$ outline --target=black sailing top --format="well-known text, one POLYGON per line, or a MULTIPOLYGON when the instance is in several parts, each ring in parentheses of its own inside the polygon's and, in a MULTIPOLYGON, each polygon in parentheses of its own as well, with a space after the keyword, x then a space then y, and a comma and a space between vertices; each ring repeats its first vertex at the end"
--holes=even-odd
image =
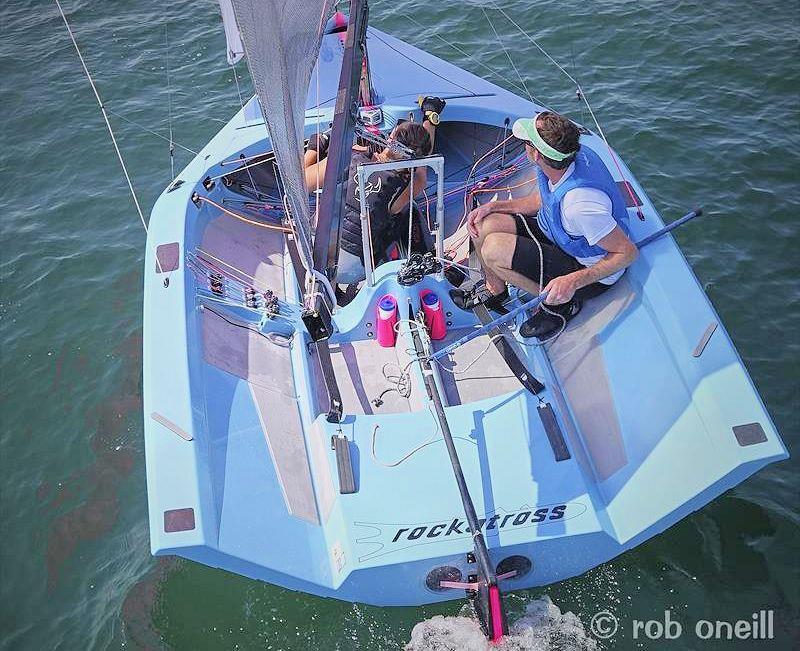
MULTIPOLYGON (((397 216, 390 213, 391 205, 409 184, 410 175, 395 171, 385 170, 371 174, 365 186, 365 192, 370 219, 373 248, 376 254, 376 261, 382 257, 384 250, 391 242, 397 223, 397 216)), ((360 216, 361 206, 358 183, 358 165, 376 162, 367 152, 354 152, 350 164, 345 208, 342 220, 340 240, 341 248, 363 260, 362 232, 360 216)))

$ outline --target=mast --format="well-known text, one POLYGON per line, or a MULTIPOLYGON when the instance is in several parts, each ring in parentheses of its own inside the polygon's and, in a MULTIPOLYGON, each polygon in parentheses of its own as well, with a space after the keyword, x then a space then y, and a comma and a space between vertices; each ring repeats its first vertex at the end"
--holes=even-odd
POLYGON ((338 262, 339 233, 351 159, 359 91, 366 48, 366 32, 368 17, 367 0, 351 0, 349 18, 339 86, 329 147, 328 160, 316 225, 313 252, 314 269, 334 279, 338 262))

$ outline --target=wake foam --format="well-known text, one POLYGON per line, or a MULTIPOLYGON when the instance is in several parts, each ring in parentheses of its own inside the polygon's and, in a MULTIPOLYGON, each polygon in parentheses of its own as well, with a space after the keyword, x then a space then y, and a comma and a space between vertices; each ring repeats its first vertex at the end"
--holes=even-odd
POLYGON ((500 645, 490 645, 483 634, 475 618, 467 617, 465 613, 455 617, 436 616, 415 625, 404 651, 597 651, 597 643, 586 632, 579 618, 571 612, 564 613, 545 596, 527 604, 524 615, 509 625, 509 634, 500 645))

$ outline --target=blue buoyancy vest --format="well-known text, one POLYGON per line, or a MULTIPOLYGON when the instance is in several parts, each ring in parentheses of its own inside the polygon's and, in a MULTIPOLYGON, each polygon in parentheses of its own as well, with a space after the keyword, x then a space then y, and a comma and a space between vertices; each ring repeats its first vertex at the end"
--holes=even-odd
POLYGON ((561 201, 569 190, 584 187, 600 190, 610 197, 612 204, 612 215, 620 228, 629 236, 627 207, 625 201, 611 174, 601 159, 595 152, 584 145, 580 147, 574 162, 574 169, 570 176, 551 191, 547 176, 537 167, 538 184, 542 205, 537 217, 539 225, 543 232, 566 253, 576 258, 585 258, 607 254, 606 250, 597 245, 590 245, 585 236, 573 236, 565 230, 562 220, 561 209, 561 201))

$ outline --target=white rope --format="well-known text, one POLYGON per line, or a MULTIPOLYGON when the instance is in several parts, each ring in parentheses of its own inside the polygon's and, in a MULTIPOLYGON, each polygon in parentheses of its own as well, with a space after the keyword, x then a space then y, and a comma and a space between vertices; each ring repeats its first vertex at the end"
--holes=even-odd
MULTIPOLYGON (((77 54, 85 74, 90 84, 101 112, 130 191, 136 210, 146 234, 149 234, 148 227, 146 222, 129 174, 110 123, 109 118, 94 81, 89 71, 63 9, 59 0, 54 0, 56 4, 77 54)), ((163 272, 162 266, 158 256, 157 252, 153 252, 159 274, 163 272)))
MULTIPOLYGON (((544 287, 544 262, 543 247, 533 233, 524 215, 517 215, 517 218, 521 219, 529 235, 536 245, 539 253, 539 291, 542 291, 544 287)), ((549 309, 543 301, 538 306, 546 313, 558 317, 562 322, 560 327, 553 335, 532 344, 522 344, 526 345, 541 346, 555 339, 562 334, 566 327, 567 323, 567 319, 561 314, 549 309)))
MULTIPOLYGON (((332 302, 332 305, 336 306, 336 297, 335 292, 328 278, 324 274, 317 270, 312 268, 311 273, 315 279, 319 281, 323 286, 328 294, 329 297, 332 302)), ((328 310, 331 315, 332 317, 332 313, 328 310)))
POLYGON ((468 272, 477 273, 482 273, 481 269, 477 267, 474 268, 464 264, 458 263, 448 258, 444 257, 440 257, 434 256, 434 259, 443 263, 449 266, 453 266, 464 270, 468 272))
POLYGON ((471 361, 463 368, 458 369, 458 370, 444 366, 439 358, 435 358, 435 360, 443 370, 454 375, 460 375, 467 372, 483 355, 487 353, 494 343, 496 339, 503 338, 502 332, 489 336, 489 341, 483 350, 471 361))

